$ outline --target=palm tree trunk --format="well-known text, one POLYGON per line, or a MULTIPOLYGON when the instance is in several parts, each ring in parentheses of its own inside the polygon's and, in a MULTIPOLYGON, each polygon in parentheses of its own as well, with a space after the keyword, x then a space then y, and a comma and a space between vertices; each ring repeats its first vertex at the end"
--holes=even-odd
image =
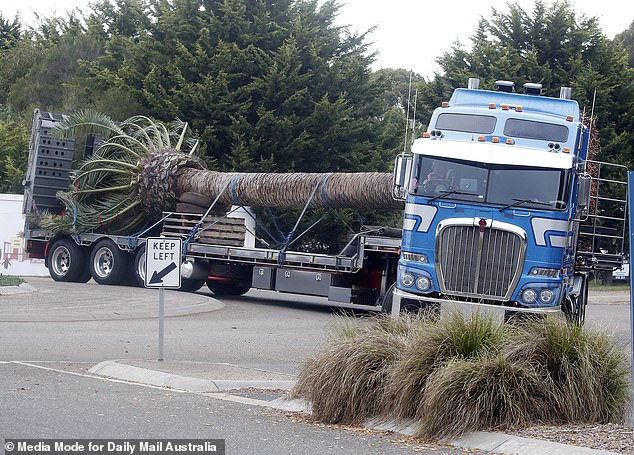
POLYGON ((201 193, 215 199, 219 194, 218 203, 291 208, 303 208, 310 199, 308 207, 315 208, 399 209, 403 207, 403 203, 392 198, 392 174, 382 173, 225 173, 185 167, 179 168, 176 175, 175 188, 177 194, 191 191, 201 193))

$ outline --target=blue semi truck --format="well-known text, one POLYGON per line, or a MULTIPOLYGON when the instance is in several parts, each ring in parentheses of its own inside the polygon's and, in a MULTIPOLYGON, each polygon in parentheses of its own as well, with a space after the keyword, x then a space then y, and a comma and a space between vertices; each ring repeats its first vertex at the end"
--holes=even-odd
POLYGON ((583 322, 587 300, 588 279, 594 274, 621 267, 626 213, 626 167, 593 161, 589 155, 591 132, 576 101, 572 100, 570 88, 562 87, 559 98, 541 96, 542 85, 531 83, 524 84, 525 93, 515 93, 514 82, 496 81, 496 90, 480 90, 478 79, 470 79, 468 88, 456 88, 450 100, 434 111, 426 132, 412 143, 411 154, 398 157, 395 169, 395 195, 405 201, 402 247, 393 299, 387 306, 396 314, 404 305, 431 305, 452 302, 503 309, 508 315, 520 312, 553 313, 562 311, 575 321, 583 322))

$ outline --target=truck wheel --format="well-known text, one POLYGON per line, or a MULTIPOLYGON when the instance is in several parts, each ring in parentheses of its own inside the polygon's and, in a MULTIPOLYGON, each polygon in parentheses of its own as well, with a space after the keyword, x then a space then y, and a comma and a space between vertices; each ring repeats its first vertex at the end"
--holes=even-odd
POLYGON ((102 284, 111 285, 120 284, 123 280, 128 268, 128 257, 126 253, 118 248, 114 242, 108 239, 103 239, 96 244, 91 253, 90 258, 90 269, 92 277, 97 283, 102 284))
POLYGON ((178 290, 185 292, 196 292, 205 284, 206 280, 204 279, 191 279, 181 278, 181 286, 178 290))
POLYGON ((388 289, 383 297, 382 301, 381 302, 381 312, 385 314, 390 314, 392 309, 393 299, 393 295, 395 288, 395 283, 393 283, 388 289))
POLYGON ((244 294, 250 290, 250 286, 241 286, 234 282, 228 282, 212 280, 207 280, 206 283, 209 290, 214 294, 218 296, 240 296, 244 294))
POLYGON ((63 238, 58 240, 54 241, 48 252, 48 262, 49 273, 53 280, 63 282, 69 282, 82 281, 79 279, 83 277, 82 273, 85 269, 84 258, 84 251, 71 239, 67 238, 63 238))
POLYGON ((146 267, 146 251, 145 244, 136 249, 134 260, 134 273, 135 279, 139 287, 145 287, 146 267))
POLYGON ((581 284, 581 288, 578 297, 569 296, 565 298, 562 304, 562 310, 566 318, 570 322, 580 326, 584 324, 585 320, 585 316, 588 294, 588 281, 587 276, 582 276, 583 283, 581 284))

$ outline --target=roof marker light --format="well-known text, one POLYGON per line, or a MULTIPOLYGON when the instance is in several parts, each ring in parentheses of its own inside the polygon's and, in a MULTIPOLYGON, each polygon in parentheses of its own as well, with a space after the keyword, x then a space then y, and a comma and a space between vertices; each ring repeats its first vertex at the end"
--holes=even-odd
POLYGON ((499 143, 500 139, 497 137, 492 137, 491 141, 494 143, 499 143))
POLYGON ((496 108, 496 104, 495 103, 491 103, 488 105, 489 109, 494 109, 496 108))
POLYGON ((509 109, 509 105, 507 104, 502 104, 501 107, 503 110, 507 110, 509 109))
POLYGON ((512 138, 507 138, 505 142, 506 142, 506 144, 510 145, 514 145, 515 142, 514 141, 512 138))
POLYGON ((574 117, 572 115, 568 115, 566 118, 567 121, 573 121, 574 117))
POLYGON ((449 102, 445 101, 443 102, 442 103, 442 107, 445 108, 449 106, 449 102))
POLYGON ((483 136, 478 136, 477 139, 479 142, 483 142, 485 141, 485 137, 483 136))
POLYGON ((566 147, 564 147, 563 150, 564 153, 570 153, 570 148, 566 147))
POLYGON ((523 110, 522 106, 515 106, 515 111, 518 112, 522 112, 523 110))
POLYGON ((422 137, 425 138, 429 138, 431 136, 429 132, 425 131, 427 132, 423 132, 422 137))

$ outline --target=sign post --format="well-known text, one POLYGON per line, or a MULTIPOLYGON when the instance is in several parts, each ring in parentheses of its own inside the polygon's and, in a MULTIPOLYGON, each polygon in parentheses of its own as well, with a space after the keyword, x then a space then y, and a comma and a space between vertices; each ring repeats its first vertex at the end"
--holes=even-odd
POLYGON ((159 354, 158 361, 164 361, 164 300, 165 288, 180 288, 181 284, 181 278, 180 269, 182 257, 182 241, 178 238, 157 237, 159 238, 146 238, 146 265, 145 286, 149 288, 159 288, 159 344, 158 348, 159 354))
MULTIPOLYGON (((630 349, 632 352, 632 375, 630 378, 630 386, 632 389, 632 399, 631 403, 634 405, 634 277, 632 273, 632 268, 634 257, 634 223, 634 214, 632 208, 632 202, 634 199, 634 172, 628 170, 627 177, 627 213, 629 218, 630 242, 630 349)), ((634 425, 634 406, 632 408, 631 421, 634 425)))

